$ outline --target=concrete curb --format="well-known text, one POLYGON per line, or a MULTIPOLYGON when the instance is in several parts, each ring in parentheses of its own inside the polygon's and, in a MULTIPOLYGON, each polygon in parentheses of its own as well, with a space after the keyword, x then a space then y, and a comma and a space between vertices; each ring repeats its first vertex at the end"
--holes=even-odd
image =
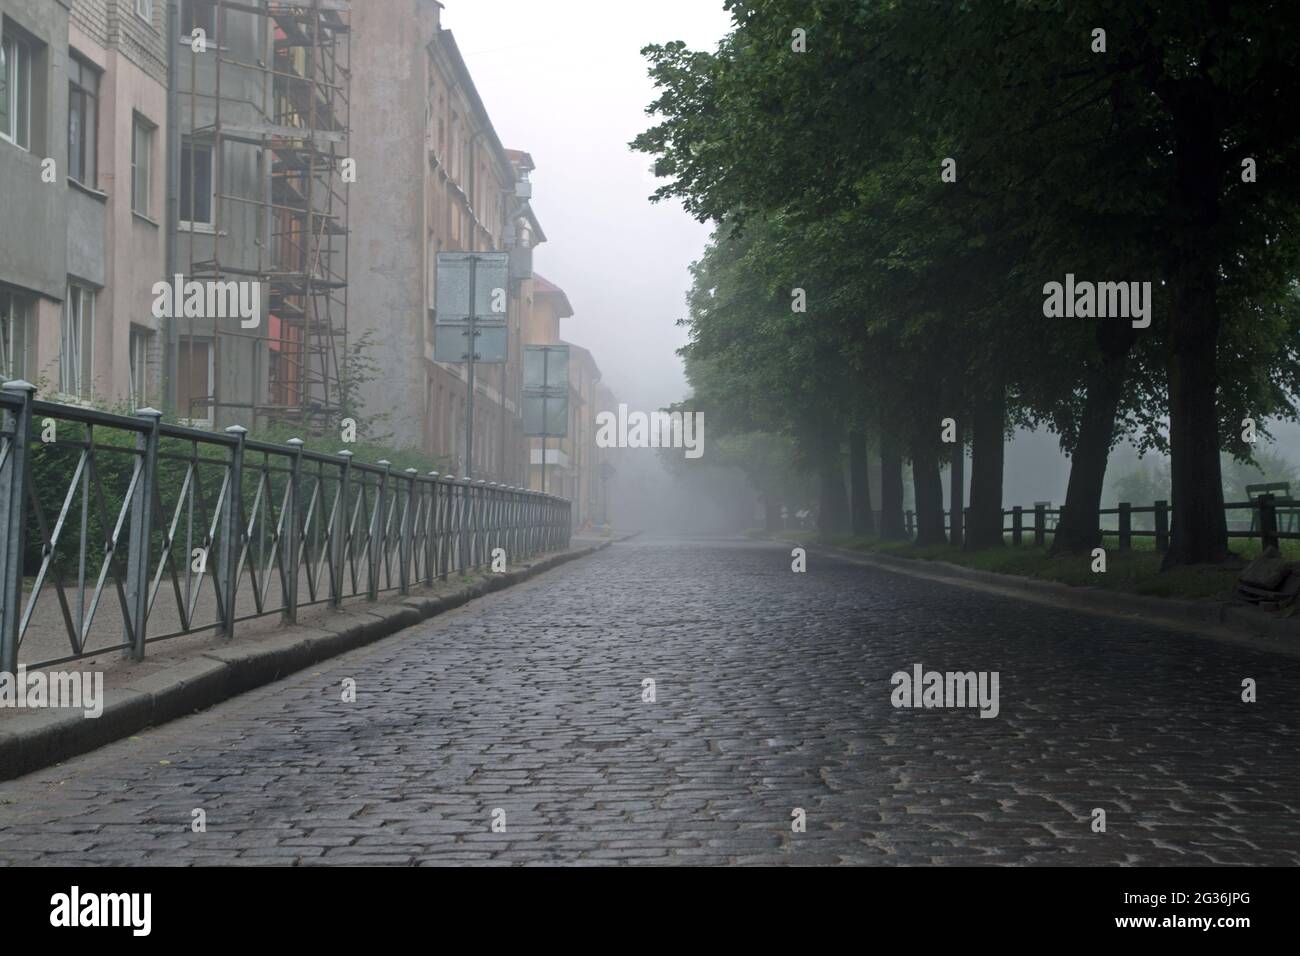
POLYGON ((1095 615, 1125 619, 1293 657, 1300 657, 1300 618, 1274 618, 1247 607, 1221 602, 1194 602, 1072 586, 1067 584, 968 568, 946 562, 904 558, 782 539, 787 543, 841 559, 915 577, 920 577, 1095 615))
POLYGON ((288 627, 285 633, 241 647, 238 643, 202 654, 121 687, 105 690, 102 715, 91 720, 78 712, 48 710, 25 713, 5 720, 0 726, 0 780, 11 779, 54 764, 157 725, 196 712, 334 656, 360 648, 495 591, 515 585, 545 571, 605 549, 625 536, 566 552, 544 556, 528 566, 510 570, 437 597, 412 596, 390 605, 352 605, 313 625, 288 627))

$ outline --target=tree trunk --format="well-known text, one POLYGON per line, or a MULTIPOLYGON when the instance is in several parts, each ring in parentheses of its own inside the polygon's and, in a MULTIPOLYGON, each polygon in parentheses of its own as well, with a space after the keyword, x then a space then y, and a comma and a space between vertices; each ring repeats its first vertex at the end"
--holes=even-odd
POLYGON ((954 546, 962 546, 964 538, 965 473, 964 430, 964 421, 958 417, 955 421, 956 441, 952 449, 952 457, 950 467, 949 517, 950 541, 954 546))
POLYGON ((880 486, 881 508, 880 531, 881 537, 888 540, 900 540, 906 537, 904 522, 903 501, 902 458, 895 432, 882 427, 880 448, 881 470, 881 482, 880 486))
POLYGON ((1177 187, 1187 224, 1179 238, 1179 251, 1172 273, 1173 310, 1169 325, 1167 362, 1170 422, 1172 537, 1162 567, 1225 561, 1229 554, 1221 475, 1216 401, 1219 318, 1217 298, 1220 265, 1215 237, 1219 216, 1218 199, 1222 181, 1220 132, 1213 112, 1190 96, 1184 98, 1175 112, 1177 187))
MULTIPOLYGON (((1216 315, 1187 322, 1201 331, 1176 336, 1168 363, 1170 408, 1171 490, 1171 540, 1163 564, 1164 569, 1184 564, 1222 562, 1229 557, 1221 473, 1216 402, 1217 377, 1216 360, 1218 323, 1216 315)), ((1186 303, 1186 308, 1216 312, 1211 289, 1208 303, 1186 303)))
POLYGON ((945 544, 947 540, 944 530, 943 489, 935 440, 937 435, 915 435, 912 441, 912 466, 917 525, 916 543, 920 545, 945 544))
POLYGON ((818 519, 817 526, 819 531, 825 534, 842 534, 850 529, 849 510, 838 438, 833 433, 823 436, 819 444, 818 467, 820 481, 818 519))
POLYGON ((781 505, 780 497, 768 494, 762 496, 764 511, 764 526, 766 531, 773 532, 782 530, 781 505))
POLYGON ((785 529, 800 528, 800 522, 796 515, 800 508, 801 496, 787 480, 783 493, 783 502, 784 516, 783 525, 785 529))
POLYGON ((1003 532, 1002 494, 1005 454, 1005 426, 1006 398, 1005 389, 999 384, 991 393, 976 402, 972 417, 972 442, 970 515, 966 546, 971 549, 998 547, 1004 543, 1003 532))
POLYGON ((1086 393, 1075 446, 1071 455, 1071 467, 1065 501, 1052 544, 1051 553, 1088 553, 1102 545, 1099 513, 1110 449, 1114 438, 1115 419, 1127 374, 1129 352, 1135 340, 1131 325, 1109 322, 1099 330, 1099 343, 1102 347, 1102 359, 1090 366, 1087 376, 1086 393), (1118 335, 1106 330, 1123 330, 1118 335))
POLYGON ((866 433, 861 430, 854 430, 849 436, 851 501, 851 516, 853 534, 861 536, 871 536, 875 534, 875 523, 871 505, 867 442, 866 433))

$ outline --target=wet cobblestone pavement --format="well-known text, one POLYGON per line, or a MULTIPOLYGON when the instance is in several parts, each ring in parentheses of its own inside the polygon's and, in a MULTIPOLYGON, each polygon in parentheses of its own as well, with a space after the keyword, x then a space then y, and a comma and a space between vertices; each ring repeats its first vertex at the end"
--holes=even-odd
POLYGON ((750 541, 635 539, 206 711, 0 786, 0 862, 11 864, 703 863, 902 864, 1300 864, 1300 662, 1151 628, 1067 612, 810 555, 808 573, 792 574, 788 547, 750 541), (926 670, 999 672, 999 714, 984 720, 976 708, 895 709, 890 676, 918 664, 926 670), (1258 703, 1241 702, 1241 681, 1258 681, 1258 703), (356 679, 356 703, 341 701, 341 682, 356 679), (191 831, 192 810, 205 810, 207 832, 191 831), (1093 832, 1093 808, 1106 810, 1106 832, 1093 832), (795 808, 806 813, 806 832, 791 831, 795 808))

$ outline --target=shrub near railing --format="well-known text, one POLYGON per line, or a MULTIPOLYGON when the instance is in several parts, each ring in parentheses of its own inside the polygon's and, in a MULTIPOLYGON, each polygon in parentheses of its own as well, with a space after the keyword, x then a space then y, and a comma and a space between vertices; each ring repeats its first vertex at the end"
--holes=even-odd
POLYGON ((355 461, 353 454, 307 451, 297 438, 282 444, 252 440, 236 425, 218 434, 161 422, 159 413, 145 408, 130 416, 34 400, 32 385, 11 381, 0 392, 0 523, 6 546, 0 554, 0 671, 13 671, 38 607, 57 606, 57 623, 45 620, 39 630, 63 629, 68 652, 26 664, 32 667, 124 648, 140 659, 149 642, 213 629, 231 637, 238 621, 276 613, 291 622, 300 607, 399 590, 488 565, 498 547, 510 562, 569 545, 569 501, 503 485, 355 461), (166 607, 168 630, 149 626, 166 607), (45 419, 54 421, 54 436, 45 433, 45 419))

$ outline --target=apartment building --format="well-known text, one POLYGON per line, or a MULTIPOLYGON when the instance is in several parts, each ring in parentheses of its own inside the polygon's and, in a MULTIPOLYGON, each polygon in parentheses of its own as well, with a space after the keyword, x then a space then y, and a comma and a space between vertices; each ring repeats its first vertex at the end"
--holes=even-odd
POLYGON ((166 125, 166 54, 162 0, 0 0, 0 221, 0 364, 5 378, 24 378, 40 386, 44 396, 71 402, 103 401, 136 407, 157 402, 162 375, 157 322, 152 313, 152 286, 161 277, 165 239, 161 223, 166 180, 162 174, 166 125))
MULTIPOLYGON (((0 0, 0 351, 0 375, 28 379, 54 400, 155 406, 202 428, 293 421, 326 433, 341 425, 344 398, 396 447, 415 447, 441 459, 447 473, 467 475, 468 384, 465 365, 439 361, 434 351, 438 252, 506 251, 510 260, 507 361, 476 366, 472 474, 477 478, 540 488, 541 443, 521 434, 523 344, 561 343, 560 320, 574 313, 563 290, 532 272, 533 250, 547 238, 531 206, 533 156, 502 145, 436 0, 378 0, 310 6, 279 0, 0 0), (255 316, 155 314, 157 282, 255 283, 261 292, 255 316), (371 374, 342 385, 359 348, 371 374)), ((574 498, 577 525, 601 517, 600 452, 593 443, 600 370, 589 351, 571 345, 570 434, 547 450, 549 491, 574 498)))
POLYGON ((343 169, 348 152, 351 33, 346 3, 314 5, 265 0, 220 4, 212 0, 166 0, 174 42, 169 104, 174 124, 169 146, 167 213, 171 242, 166 273, 189 282, 236 284, 257 290, 256 315, 176 315, 167 322, 168 405, 180 417, 200 426, 259 425, 273 420, 322 431, 338 430, 343 414, 341 388, 347 361, 347 189, 343 169))
MULTIPOLYGON (((607 526, 614 518, 611 508, 611 485, 617 489, 619 472, 624 468, 623 462, 628 454, 637 454, 640 449, 626 450, 596 447, 593 437, 591 478, 588 484, 589 500, 587 524, 597 526, 607 526)), ((593 388, 592 421, 603 412, 617 412, 618 399, 614 392, 602 381, 596 381, 593 388)))
POLYGON ((567 342, 561 342, 569 347, 569 413, 568 436, 565 443, 569 466, 565 484, 556 493, 568 498, 574 503, 573 520, 576 528, 590 523, 596 507, 595 486, 597 482, 595 430, 596 395, 595 389, 601 378, 601 372, 591 352, 581 346, 567 342))
POLYGON ((564 290, 539 274, 534 274, 533 295, 524 330, 524 345, 564 345, 569 349, 568 376, 569 388, 567 434, 561 438, 529 438, 529 488, 543 488, 543 461, 545 465, 545 487, 548 492, 568 498, 574 503, 572 516, 576 528, 601 524, 607 515, 605 496, 611 474, 611 450, 597 448, 595 440, 595 419, 598 412, 617 408, 613 393, 603 383, 600 369, 592 353, 582 346, 566 341, 561 334, 561 320, 574 316, 574 310, 564 290))
MULTIPOLYGON (((574 316, 574 311, 565 291, 539 274, 534 272, 531 298, 528 305, 523 328, 524 345, 562 345, 560 330, 562 319, 574 316)), ((559 438, 529 437, 529 465, 527 488, 560 494, 570 468, 569 455, 559 438)))
POLYGON ((530 160, 524 152, 508 152, 500 142, 451 32, 440 25, 441 4, 428 0, 372 0, 353 9, 354 71, 366 79, 354 88, 352 143, 359 173, 350 202, 367 213, 353 221, 350 239, 351 296, 364 306, 352 310, 349 334, 354 341, 368 335, 372 361, 384 373, 363 385, 364 406, 388 414, 384 427, 399 445, 417 447, 442 458, 451 474, 466 474, 467 372, 465 365, 438 362, 434 352, 437 253, 513 250, 507 321, 509 349, 506 363, 476 365, 473 476, 520 485, 525 479, 521 410, 521 323, 531 301, 530 248, 546 239, 528 205, 530 160), (409 28, 391 29, 399 21, 409 28))

